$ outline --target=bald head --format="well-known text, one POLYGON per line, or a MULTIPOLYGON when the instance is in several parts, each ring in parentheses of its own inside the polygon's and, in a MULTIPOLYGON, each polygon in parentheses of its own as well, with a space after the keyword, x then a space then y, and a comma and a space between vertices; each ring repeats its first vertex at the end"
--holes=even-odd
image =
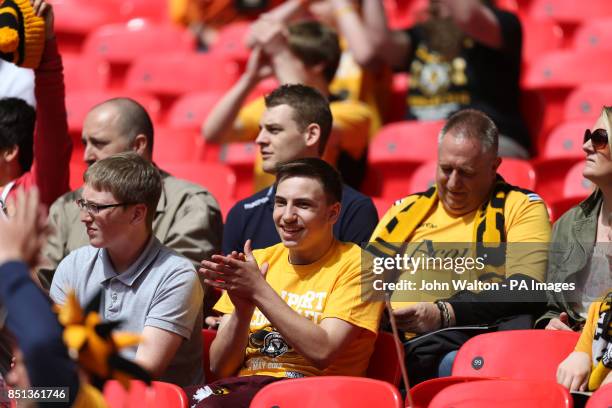
POLYGON ((127 98, 114 98, 96 105, 86 116, 83 126, 83 142, 85 146, 84 160, 90 165, 113 154, 133 150, 150 161, 152 157, 153 141, 153 125, 149 116, 145 109, 134 100, 127 98))

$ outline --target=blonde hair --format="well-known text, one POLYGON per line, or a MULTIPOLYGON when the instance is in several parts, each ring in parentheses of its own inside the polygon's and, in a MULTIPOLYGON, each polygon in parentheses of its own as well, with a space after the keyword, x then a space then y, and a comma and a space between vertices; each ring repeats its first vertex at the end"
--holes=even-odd
POLYGON ((610 152, 611 158, 612 156, 612 106, 603 106, 602 109, 600 117, 604 120, 607 129, 606 129, 608 136, 608 147, 610 152))

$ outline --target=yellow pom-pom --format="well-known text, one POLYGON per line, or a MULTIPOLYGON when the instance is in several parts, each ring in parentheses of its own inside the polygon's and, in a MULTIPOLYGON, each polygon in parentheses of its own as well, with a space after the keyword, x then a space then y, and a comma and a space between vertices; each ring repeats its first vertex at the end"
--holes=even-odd
POLYGON ((5 53, 11 53, 16 51, 19 44, 19 37, 18 33, 15 29, 8 27, 0 27, 0 52, 5 53))

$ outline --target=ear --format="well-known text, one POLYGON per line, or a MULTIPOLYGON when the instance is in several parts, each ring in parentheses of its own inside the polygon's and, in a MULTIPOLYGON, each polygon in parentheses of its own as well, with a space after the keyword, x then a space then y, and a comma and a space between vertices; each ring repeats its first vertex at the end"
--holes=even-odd
POLYGON ((145 157, 148 152, 148 147, 149 149, 147 137, 143 134, 138 134, 135 138, 132 143, 132 146, 133 150, 141 156, 145 157))
POLYGON ((500 157, 496 157, 495 161, 494 166, 495 171, 497 171, 502 162, 502 158, 500 157))
POLYGON ((134 204, 134 209, 131 221, 132 224, 144 223, 146 220, 147 212, 147 208, 145 204, 136 204, 135 206, 134 204))
POLYGON ((330 206, 328 215, 330 223, 335 224, 338 220, 341 209, 341 203, 338 202, 330 206))
POLYGON ((19 151, 19 146, 17 145, 13 145, 13 146, 0 150, 0 152, 5 162, 9 163, 17 159, 19 151))
POLYGON ((314 147, 318 145, 320 140, 321 133, 321 129, 319 125, 315 123, 310 123, 307 127, 305 131, 305 143, 307 147, 314 147))

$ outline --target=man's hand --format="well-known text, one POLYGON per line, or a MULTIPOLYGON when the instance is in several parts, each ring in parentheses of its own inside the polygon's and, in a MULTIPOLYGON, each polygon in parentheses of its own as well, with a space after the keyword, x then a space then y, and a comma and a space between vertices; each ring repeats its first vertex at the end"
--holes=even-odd
POLYGON ((270 63, 269 58, 265 54, 261 46, 256 46, 250 54, 244 74, 249 80, 250 83, 255 84, 259 83, 262 80, 272 75, 273 73, 273 69, 270 63))
POLYGON ((417 304, 403 308, 393 310, 393 314, 397 322, 398 328, 407 332, 418 333, 416 334, 426 333, 440 328, 441 324, 440 316, 440 312, 436 304, 428 302, 419 302, 417 304))
POLYGON ((252 44, 256 49, 259 45, 268 56, 270 56, 275 54, 287 47, 287 38, 288 34, 286 26, 281 22, 271 19, 261 18, 251 25, 248 43, 252 44))
POLYGON ((52 5, 43 0, 29 0, 32 6, 36 15, 40 17, 44 17, 45 21, 45 33, 47 41, 55 38, 54 25, 54 14, 53 10, 52 5))
POLYGON ((205 278, 205 283, 220 289, 226 290, 232 301, 237 309, 241 306, 252 305, 254 295, 263 285, 267 285, 265 278, 269 265, 265 262, 260 268, 253 256, 250 239, 246 241, 244 248, 244 254, 239 254, 233 253, 228 256, 214 255, 211 261, 201 261, 202 268, 199 270, 205 278))
POLYGON ((12 260, 20 260, 25 262, 31 266, 35 266, 38 260, 42 246, 45 244, 47 235, 46 214, 40 205, 38 188, 33 187, 27 192, 19 189, 15 200, 9 200, 9 207, 14 208, 14 214, 7 218, 0 214, 0 263, 12 260))
POLYGON ((574 351, 558 366, 556 377, 557 377, 557 382, 572 391, 586 391, 589 376, 591 369, 591 358, 587 353, 574 351))
POLYGON ((555 318, 551 319, 545 328, 547 330, 561 330, 572 331, 570 327, 569 326, 569 318, 567 313, 563 312, 562 312, 559 317, 560 318, 555 318))

